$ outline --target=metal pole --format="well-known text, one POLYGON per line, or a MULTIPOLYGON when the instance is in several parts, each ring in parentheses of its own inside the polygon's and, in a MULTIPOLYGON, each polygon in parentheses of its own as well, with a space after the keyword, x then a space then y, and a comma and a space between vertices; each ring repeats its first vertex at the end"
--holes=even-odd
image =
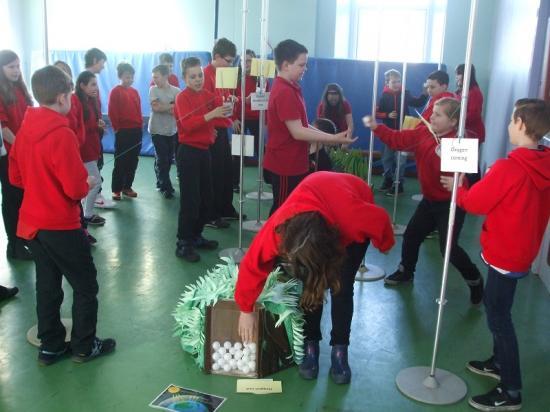
POLYGON ((240 179, 239 202, 239 219, 238 242, 238 248, 230 248, 220 251, 219 256, 222 257, 230 257, 238 264, 244 256, 245 250, 242 246, 243 214, 243 205, 244 201, 243 196, 243 182, 244 154, 245 140, 244 142, 245 130, 245 110, 246 88, 246 40, 247 26, 248 0, 243 0, 242 7, 242 31, 241 54, 241 119, 240 152, 240 179))
MULTIPOLYGON (((396 223, 397 203, 398 198, 399 178, 400 174, 401 160, 402 152, 398 151, 397 152, 396 169, 395 173, 394 190, 394 196, 392 220, 394 232, 395 235, 403 235, 406 228, 406 226, 402 225, 396 223)), ((408 65, 407 62, 403 62, 403 66, 401 96, 399 126, 400 130, 403 130, 403 126, 405 110, 405 96, 407 77, 407 69, 408 65)))
POLYGON ((48 27, 47 0, 43 0, 43 7, 44 13, 43 11, 44 21, 44 52, 45 64, 49 66, 49 46, 48 31, 48 27))
MULTIPOLYGON (((455 171, 451 199, 446 241, 441 289, 439 298, 437 302, 439 306, 431 365, 431 368, 419 367, 408 368, 401 371, 396 378, 397 386, 405 395, 422 402, 433 404, 450 404, 459 401, 466 395, 467 389, 465 384, 460 378, 449 372, 436 368, 436 364, 443 313, 446 302, 445 298, 452 241, 456 209, 456 200, 458 185, 458 173, 455 171)), ((471 69, 471 62, 474 32, 477 10, 477 0, 471 0, 470 16, 466 49, 465 66, 458 133, 458 139, 464 138, 471 69)))
MULTIPOLYGON (((260 109, 259 120, 258 155, 258 175, 257 182, 258 188, 257 192, 251 192, 246 195, 247 198, 257 200, 257 209, 256 220, 247 221, 243 226, 244 230, 258 232, 266 221, 261 221, 261 200, 269 200, 273 198, 271 193, 263 191, 263 167, 264 147, 265 125, 265 111, 260 109)), ((260 22, 261 26, 260 61, 260 71, 259 82, 260 94, 265 94, 267 85, 267 80, 264 74, 264 61, 267 59, 269 10, 269 0, 262 0, 261 18, 260 22)))
MULTIPOLYGON (((374 71, 373 88, 372 109, 372 113, 376 116, 377 99, 378 89, 379 65, 378 55, 375 64, 374 71)), ((372 188, 372 164, 373 160, 374 138, 374 133, 371 129, 370 134, 369 148, 368 169, 367 182, 368 186, 372 188)))

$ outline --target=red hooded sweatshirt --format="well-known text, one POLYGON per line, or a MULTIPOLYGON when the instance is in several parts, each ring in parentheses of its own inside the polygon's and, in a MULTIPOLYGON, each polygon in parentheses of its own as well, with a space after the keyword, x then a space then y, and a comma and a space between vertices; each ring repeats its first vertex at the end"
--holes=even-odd
POLYGON ((512 272, 527 272, 538 252, 550 215, 550 148, 540 146, 538 150, 523 148, 517 148, 510 153, 507 159, 498 160, 481 181, 469 189, 464 187, 459 188, 457 195, 457 203, 468 212, 487 216, 483 224, 480 240, 483 258, 491 265, 512 272))
MULTIPOLYGON (((440 182, 440 176, 445 175, 452 176, 452 173, 441 172, 441 160, 436 151, 438 145, 434 137, 425 125, 418 126, 414 129, 400 131, 391 129, 383 124, 377 127, 374 133, 386 144, 393 150, 397 150, 410 152, 414 152, 416 157, 418 177, 420 184, 422 193, 426 199, 433 201, 448 201, 451 197, 451 193, 444 188, 440 182)), ((439 138, 456 137, 456 131, 454 130, 446 135, 439 136, 439 138)))
POLYGON ((317 211, 332 225, 339 229, 342 246, 347 246, 354 242, 360 243, 370 239, 375 247, 385 253, 395 244, 390 217, 384 209, 374 204, 374 198, 371 190, 363 180, 353 175, 329 172, 318 172, 307 176, 268 220, 254 239, 240 265, 235 295, 235 300, 243 312, 251 312, 255 303, 263 288, 267 277, 274 267, 276 259, 279 255, 280 235, 276 233, 277 227, 296 215, 305 212, 317 211))
MULTIPOLYGON (((8 128, 15 135, 18 131, 21 125, 26 109, 30 106, 26 99, 25 93, 23 91, 20 87, 15 87, 15 93, 16 101, 7 106, 0 97, 0 122, 3 128, 8 128)), ((8 154, 12 145, 5 140, 4 142, 8 154)))
POLYGON ((433 108, 436 102, 441 99, 444 98, 455 98, 456 100, 457 96, 454 93, 450 92, 443 92, 436 96, 431 97, 429 101, 427 106, 421 114, 423 118, 429 122, 431 116, 433 112, 433 108))
POLYGON ((81 228, 79 201, 88 194, 87 172, 82 163, 79 152, 78 141, 74 133, 70 128, 66 116, 45 107, 28 108, 10 154, 9 177, 12 184, 25 190, 19 214, 17 236, 26 239, 33 239, 39 230, 69 230, 81 228))

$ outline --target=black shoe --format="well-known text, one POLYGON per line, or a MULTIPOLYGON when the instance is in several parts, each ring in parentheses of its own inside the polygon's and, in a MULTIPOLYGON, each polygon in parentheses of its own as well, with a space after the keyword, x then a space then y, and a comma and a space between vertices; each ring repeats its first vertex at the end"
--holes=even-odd
MULTIPOLYGON (((386 191, 385 195, 387 196, 391 196, 395 195, 395 185, 392 185, 392 187, 386 191)), ((402 183, 399 183, 397 187, 397 193, 398 195, 403 193, 404 192, 403 185, 402 183)))
POLYGON ((105 224, 106 220, 98 215, 93 215, 89 217, 84 217, 84 222, 89 225, 99 226, 103 226, 105 224))
POLYGON ((200 254, 196 253, 192 245, 178 245, 178 246, 175 253, 177 257, 179 257, 184 259, 191 263, 198 262, 200 259, 200 254))
POLYGON ((513 398, 503 389, 501 385, 498 385, 491 391, 483 395, 474 396, 469 399, 469 405, 478 410, 485 411, 513 411, 520 410, 522 406, 521 394, 518 394, 518 398, 513 398))
POLYGON ((59 351, 55 352, 51 352, 40 349, 38 355, 38 363, 43 366, 48 366, 53 364, 65 357, 70 353, 70 344, 66 342, 63 349, 59 351))
MULTIPOLYGON (((233 213, 226 215, 225 214, 222 218, 225 220, 239 220, 239 213, 237 212, 233 212, 233 213)), ((243 220, 246 220, 247 216, 246 214, 243 214, 243 220)))
POLYGON ((19 291, 20 290, 16 287, 10 288, 5 288, 7 287, 0 286, 0 301, 6 300, 11 298, 15 296, 19 291))
POLYGON ((193 241, 193 247, 198 249, 213 250, 217 249, 219 244, 218 245, 218 241, 212 240, 208 240, 201 236, 197 236, 193 241))
POLYGON ((161 192, 163 193, 162 194, 165 199, 170 199, 174 198, 174 191, 166 190, 161 192))
POLYGON ((87 362, 96 358, 103 355, 113 352, 116 346, 116 342, 113 338, 100 339, 96 337, 93 342, 91 351, 86 354, 73 354, 72 360, 77 363, 82 363, 87 362))
POLYGON ((90 245, 95 245, 97 243, 97 239, 93 236, 85 229, 84 230, 85 234, 90 245))
POLYGON ((218 229, 228 228, 230 225, 227 221, 222 218, 218 218, 218 219, 208 222, 205 225, 205 227, 208 227, 218 229))
POLYGON ((477 280, 477 284, 473 285, 469 285, 470 291, 470 300, 472 305, 478 305, 482 302, 483 298, 483 290, 484 292, 483 279, 481 278, 477 280))
POLYGON ((499 381, 501 378, 500 373, 500 369, 495 365, 494 356, 484 361, 469 361, 466 365, 467 369, 476 374, 493 378, 499 381))
POLYGON ((390 179, 384 178, 384 180, 382 184, 378 189, 380 191, 385 192, 391 189, 393 185, 393 183, 392 179, 390 179))
POLYGON ((319 341, 308 340, 304 342, 304 349, 305 355, 302 362, 299 366, 299 374, 303 379, 310 380, 316 379, 318 375, 319 367, 319 341))
POLYGON ((385 277, 384 280, 384 284, 392 286, 413 281, 415 275, 411 273, 407 273, 401 265, 399 265, 399 268, 391 275, 385 277))

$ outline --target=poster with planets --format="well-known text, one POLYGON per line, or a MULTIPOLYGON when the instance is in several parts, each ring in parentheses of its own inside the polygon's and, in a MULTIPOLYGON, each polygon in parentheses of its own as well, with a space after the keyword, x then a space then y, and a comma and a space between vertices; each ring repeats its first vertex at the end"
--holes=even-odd
POLYGON ((149 404, 150 407, 169 411, 188 412, 213 412, 218 411, 222 404, 225 402, 226 398, 204 393, 191 389, 181 387, 171 384, 149 404))

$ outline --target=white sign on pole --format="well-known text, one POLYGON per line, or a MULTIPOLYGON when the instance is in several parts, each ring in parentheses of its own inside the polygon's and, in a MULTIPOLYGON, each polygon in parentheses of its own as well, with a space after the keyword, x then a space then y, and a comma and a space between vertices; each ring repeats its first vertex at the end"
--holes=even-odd
POLYGON ((450 172, 476 173, 478 170, 478 139, 468 138, 445 138, 441 140, 441 171, 450 172))
MULTIPOLYGON (((249 157, 254 157, 254 135, 244 135, 245 139, 244 156, 249 157)), ((231 151, 233 156, 240 156, 241 150, 241 134, 233 134, 231 142, 231 151)))
POLYGON ((268 106, 269 94, 271 93, 267 92, 263 92, 265 93, 253 93, 249 96, 251 96, 251 109, 256 111, 263 110, 267 110, 268 106))

